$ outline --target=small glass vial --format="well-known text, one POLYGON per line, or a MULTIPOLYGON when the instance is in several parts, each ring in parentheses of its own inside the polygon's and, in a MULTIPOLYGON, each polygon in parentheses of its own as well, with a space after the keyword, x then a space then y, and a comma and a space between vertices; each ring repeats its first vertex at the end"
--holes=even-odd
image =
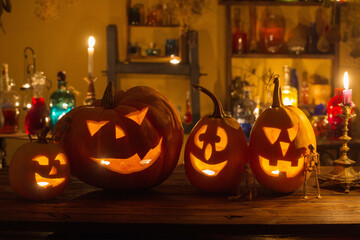
POLYGON ((186 109, 185 113, 183 117, 183 122, 186 124, 190 124, 192 121, 191 104, 190 101, 191 103, 190 96, 190 92, 187 92, 186 95, 186 109))
POLYGON ((1 100, 0 104, 1 108, 4 118, 4 126, 0 129, 0 133, 15 133, 18 131, 19 119, 19 114, 20 98, 18 94, 11 89, 14 85, 13 80, 9 78, 8 69, 8 64, 3 64, 2 69, 2 74, 0 84, 0 92, 1 100))
POLYGON ((50 97, 50 113, 51 125, 52 129, 53 129, 58 120, 62 117, 68 112, 75 107, 76 104, 74 95, 71 91, 67 89, 66 75, 65 71, 60 71, 57 75, 58 88, 55 92, 54 91, 50 97))
POLYGON ((288 65, 284 65, 283 69, 284 71, 284 83, 282 89, 282 94, 283 104, 286 105, 291 105, 297 107, 298 99, 298 92, 296 88, 292 86, 291 87, 290 81, 291 77, 290 74, 290 68, 288 65))

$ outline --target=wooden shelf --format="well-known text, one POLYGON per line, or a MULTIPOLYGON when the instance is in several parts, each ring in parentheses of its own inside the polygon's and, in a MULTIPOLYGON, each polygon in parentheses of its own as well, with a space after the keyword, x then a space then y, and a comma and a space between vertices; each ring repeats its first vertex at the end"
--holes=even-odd
MULTIPOLYGON (((180 75, 189 76, 189 80, 190 89, 192 89, 192 84, 199 84, 200 71, 198 55, 198 37, 197 32, 193 31, 189 32, 188 36, 193 45, 188 48, 188 57, 189 55, 188 63, 182 63, 175 65, 168 62, 169 58, 154 57, 150 56, 142 59, 147 61, 145 62, 141 61, 141 59, 136 60, 136 62, 119 62, 118 49, 117 29, 115 25, 107 25, 107 68, 106 73, 109 81, 111 81, 116 89, 121 89, 120 84, 117 80, 117 74, 125 73, 136 74, 157 74, 180 75), (154 62, 150 60, 162 60, 159 62, 154 62), (166 58, 167 62, 162 62, 166 58)), ((191 109, 193 120, 191 124, 184 126, 185 133, 189 133, 192 128, 200 118, 200 100, 199 91, 190 91, 191 95, 191 109)))
POLYGON ((148 27, 157 28, 155 27, 164 28, 177 28, 181 26, 179 25, 141 25, 143 24, 135 25, 130 24, 127 26, 132 27, 148 27))
POLYGON ((268 54, 254 53, 250 53, 248 54, 234 54, 233 53, 232 58, 300 58, 319 59, 333 59, 335 55, 331 54, 298 54, 300 55, 292 54, 268 54))
MULTIPOLYGON (((320 2, 309 2, 281 1, 255 1, 257 0, 251 1, 231 0, 219 0, 219 4, 222 5, 243 5, 262 6, 309 6, 320 6, 324 3, 320 2)), ((346 2, 336 2, 336 5, 337 4, 341 5, 345 5, 348 3, 346 2)), ((334 3, 335 3, 335 2, 331 2, 334 3)))
MULTIPOLYGON (((333 90, 334 88, 334 82, 338 75, 339 67, 339 62, 340 44, 336 43, 331 46, 330 52, 325 54, 321 53, 311 54, 306 53, 297 55, 295 54, 267 54, 259 53, 237 54, 233 54, 232 37, 232 18, 234 6, 238 6, 245 9, 249 6, 254 6, 259 7, 256 9, 261 9, 261 7, 271 6, 280 7, 288 7, 297 6, 302 8, 311 7, 318 7, 322 6, 322 2, 286 1, 258 1, 254 0, 252 1, 230 0, 219 0, 219 4, 224 5, 225 7, 226 26, 225 30, 226 40, 226 85, 227 83, 226 92, 226 110, 231 110, 231 101, 230 97, 231 91, 231 86, 233 78, 233 63, 240 64, 247 59, 259 59, 260 62, 263 59, 294 59, 329 60, 331 61, 330 76, 330 80, 333 90)), ((340 7, 334 7, 336 6, 345 6, 349 3, 331 1, 331 6, 335 8, 332 10, 335 15, 335 23, 340 24, 340 7)), ((291 13, 292 9, 288 8, 285 12, 291 13)))

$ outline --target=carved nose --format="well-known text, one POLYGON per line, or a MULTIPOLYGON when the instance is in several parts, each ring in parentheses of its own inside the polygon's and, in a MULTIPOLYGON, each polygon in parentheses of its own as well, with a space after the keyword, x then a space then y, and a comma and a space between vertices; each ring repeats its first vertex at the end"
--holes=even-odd
POLYGON ((282 152, 283 156, 285 156, 288 150, 290 144, 285 142, 280 141, 280 145, 282 152))
POLYGON ((212 154, 212 148, 211 144, 208 143, 206 146, 204 156, 206 161, 208 161, 210 158, 212 154))
POLYGON ((53 165, 50 171, 49 175, 53 175, 57 174, 57 170, 53 165))

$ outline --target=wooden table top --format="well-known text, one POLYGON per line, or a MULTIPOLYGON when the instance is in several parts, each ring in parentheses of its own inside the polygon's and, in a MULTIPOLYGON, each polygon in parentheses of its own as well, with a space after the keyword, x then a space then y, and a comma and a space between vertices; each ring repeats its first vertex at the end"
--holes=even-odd
MULTIPOLYGON (((305 231, 335 233, 340 233, 344 234, 355 230, 360 231, 360 187, 352 187, 350 194, 345 194, 341 187, 333 186, 321 189, 322 199, 316 199, 312 179, 308 186, 310 199, 303 200, 302 188, 291 194, 277 195, 258 186, 258 195, 250 201, 246 199, 229 200, 227 195, 214 195, 201 193, 191 186, 187 180, 182 166, 179 166, 166 182, 143 193, 133 194, 109 193, 88 185, 73 177, 65 191, 55 199, 42 202, 33 202, 22 199, 13 192, 8 183, 7 169, 0 169, 0 231, 8 230, 15 231, 23 230, 40 231, 85 231, 118 232, 140 231, 151 233, 156 231, 205 233, 210 235, 214 233, 227 233, 240 234, 244 233, 289 232, 300 232, 305 231)), ((322 173, 328 173, 333 167, 322 167, 322 173)))

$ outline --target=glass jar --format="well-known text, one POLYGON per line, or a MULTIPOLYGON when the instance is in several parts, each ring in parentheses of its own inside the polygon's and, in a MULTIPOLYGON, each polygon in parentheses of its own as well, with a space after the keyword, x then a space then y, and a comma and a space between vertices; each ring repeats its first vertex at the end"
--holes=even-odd
POLYGON ((57 73, 58 88, 55 92, 54 91, 50 97, 50 113, 51 125, 52 129, 53 129, 58 120, 68 112, 75 107, 76 104, 74 95, 71 91, 67 89, 66 75, 65 71, 61 71, 57 73))
POLYGON ((280 53, 284 44, 285 22, 282 12, 279 8, 272 8, 266 7, 262 15, 260 30, 260 47, 264 53, 280 53))
POLYGON ((14 85, 13 80, 9 78, 8 71, 8 65, 3 63, 2 70, 2 74, 0 84, 0 104, 4 121, 2 128, 0 129, 0 133, 15 133, 18 131, 19 119, 19 114, 20 98, 18 94, 11 89, 14 85))

